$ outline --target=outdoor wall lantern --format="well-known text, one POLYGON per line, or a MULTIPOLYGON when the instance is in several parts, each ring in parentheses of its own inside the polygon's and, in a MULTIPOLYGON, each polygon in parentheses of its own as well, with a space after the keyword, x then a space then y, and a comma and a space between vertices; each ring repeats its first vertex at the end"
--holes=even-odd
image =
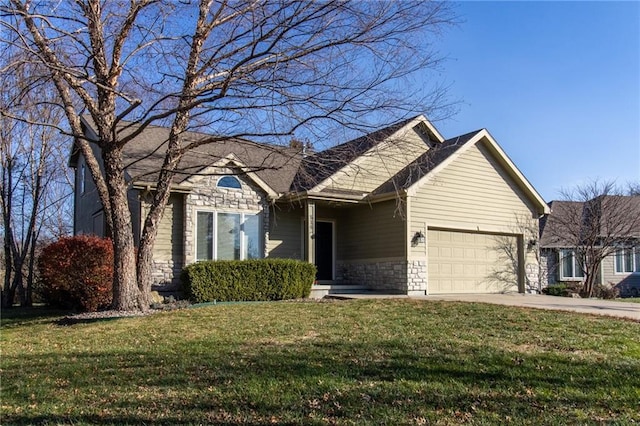
POLYGON ((417 231, 414 235, 412 239, 412 242, 414 245, 423 244, 426 242, 425 236, 421 231, 417 231))
POLYGON ((537 240, 536 239, 532 239, 528 241, 527 248, 529 250, 533 250, 537 244, 537 240))

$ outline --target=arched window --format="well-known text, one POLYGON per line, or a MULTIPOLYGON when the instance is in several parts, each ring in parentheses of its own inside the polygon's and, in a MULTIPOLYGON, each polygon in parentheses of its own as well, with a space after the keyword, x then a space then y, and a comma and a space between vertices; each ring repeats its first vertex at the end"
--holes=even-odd
POLYGON ((217 185, 218 187, 222 188, 241 189, 241 184, 238 178, 234 176, 224 176, 219 179, 217 185))

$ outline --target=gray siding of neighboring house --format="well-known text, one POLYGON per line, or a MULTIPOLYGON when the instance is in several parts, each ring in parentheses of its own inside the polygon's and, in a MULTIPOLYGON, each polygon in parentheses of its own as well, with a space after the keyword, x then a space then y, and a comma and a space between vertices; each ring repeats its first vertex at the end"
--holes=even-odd
POLYGON ((629 296, 640 296, 640 273, 615 273, 615 256, 612 255, 607 257, 603 260, 601 265, 602 281, 603 284, 613 284, 618 290, 620 295, 624 297, 629 296))
MULTIPOLYGON (((609 284, 613 285, 618 289, 620 296, 627 297, 627 296, 640 295, 640 274, 636 273, 616 273, 614 268, 615 256, 611 255, 606 257, 601 263, 599 278, 597 282, 601 284, 609 284)), ((559 253, 558 249, 545 248, 541 250, 546 279, 542 282, 544 287, 562 282, 560 279, 559 260, 559 253)))

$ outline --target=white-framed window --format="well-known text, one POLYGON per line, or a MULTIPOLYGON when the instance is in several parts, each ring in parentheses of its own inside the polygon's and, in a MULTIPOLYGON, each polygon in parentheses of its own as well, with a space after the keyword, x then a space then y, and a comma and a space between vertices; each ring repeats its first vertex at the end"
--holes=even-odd
POLYGON ((621 248, 616 250, 615 257, 615 272, 620 274, 625 273, 640 273, 640 248, 621 248))
POLYGON ((580 280, 584 277, 584 273, 579 261, 578 257, 574 250, 562 249, 564 250, 560 250, 560 280, 580 280))
POLYGON ((220 178, 219 178, 217 183, 217 187, 223 188, 236 189, 242 189, 241 183, 239 179, 235 176, 224 176, 220 178))
POLYGON ((201 211, 196 211, 196 260, 235 260, 256 259, 262 257, 262 244, 261 217, 260 213, 201 211))

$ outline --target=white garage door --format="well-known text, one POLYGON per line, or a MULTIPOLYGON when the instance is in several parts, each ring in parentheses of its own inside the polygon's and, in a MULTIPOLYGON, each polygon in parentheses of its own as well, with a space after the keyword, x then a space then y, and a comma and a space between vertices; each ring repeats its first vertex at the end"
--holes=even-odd
POLYGON ((496 248, 508 244, 516 248, 516 236, 498 236, 487 234, 462 232, 445 230, 428 230, 428 294, 465 293, 495 293, 507 291, 517 291, 517 275, 504 252, 496 248))

